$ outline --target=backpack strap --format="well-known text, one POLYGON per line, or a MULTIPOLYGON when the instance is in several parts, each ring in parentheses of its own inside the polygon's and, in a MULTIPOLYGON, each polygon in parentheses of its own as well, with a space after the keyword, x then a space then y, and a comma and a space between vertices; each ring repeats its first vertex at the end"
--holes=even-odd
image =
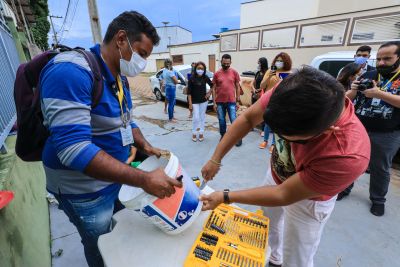
POLYGON ((83 55, 86 61, 87 61, 92 72, 93 77, 92 96, 92 102, 91 107, 94 108, 97 106, 100 101, 101 97, 103 93, 103 83, 101 67, 100 63, 96 55, 89 51, 84 50, 80 48, 75 48, 74 51, 78 52, 83 55))

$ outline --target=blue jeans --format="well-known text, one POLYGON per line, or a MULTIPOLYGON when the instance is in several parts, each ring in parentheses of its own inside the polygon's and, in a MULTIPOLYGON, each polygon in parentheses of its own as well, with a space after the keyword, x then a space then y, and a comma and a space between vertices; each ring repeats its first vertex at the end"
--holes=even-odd
POLYGON ((228 111, 228 115, 231 123, 233 123, 236 118, 236 103, 234 102, 229 102, 225 103, 217 103, 217 111, 219 123, 219 127, 221 136, 223 136, 226 132, 226 114, 228 111))
POLYGON ((70 220, 76 227, 80 235, 82 243, 84 247, 84 251, 87 262, 90 267, 99 267, 104 266, 103 260, 98 249, 97 242, 100 235, 110 232, 112 215, 116 212, 123 208, 122 204, 118 201, 118 194, 121 187, 118 187, 107 194, 95 198, 77 199, 72 199, 64 197, 62 194, 54 194, 59 203, 59 208, 63 210, 70 220))
POLYGON ((274 145, 275 143, 275 137, 269 126, 266 124, 264 124, 264 141, 267 142, 268 142, 270 132, 271 134, 272 132, 272 141, 271 145, 274 145))
POLYGON ((176 103, 176 86, 174 85, 167 84, 165 87, 166 97, 168 101, 168 114, 169 120, 173 119, 174 115, 174 107, 176 103))

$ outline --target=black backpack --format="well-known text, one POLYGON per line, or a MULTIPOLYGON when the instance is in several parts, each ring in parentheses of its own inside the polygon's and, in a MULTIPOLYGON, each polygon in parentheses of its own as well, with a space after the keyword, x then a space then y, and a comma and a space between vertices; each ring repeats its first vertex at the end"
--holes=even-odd
POLYGON ((50 50, 38 55, 28 62, 20 65, 17 71, 14 86, 14 98, 17 114, 17 126, 18 130, 16 144, 16 154, 24 161, 42 161, 42 152, 46 141, 49 135, 49 131, 43 124, 44 119, 41 109, 39 84, 40 74, 42 70, 51 59, 60 53, 67 51, 75 51, 83 55, 88 63, 93 76, 92 95, 92 108, 97 106, 103 93, 103 84, 100 63, 96 55, 91 52, 78 47, 73 49, 66 47, 62 47, 61 51, 50 50))

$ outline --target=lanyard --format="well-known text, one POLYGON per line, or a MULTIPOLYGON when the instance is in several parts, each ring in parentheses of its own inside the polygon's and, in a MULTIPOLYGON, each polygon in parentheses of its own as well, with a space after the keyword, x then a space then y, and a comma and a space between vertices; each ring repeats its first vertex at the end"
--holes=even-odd
POLYGON ((120 77, 118 74, 117 79, 117 83, 118 91, 116 92, 118 99, 120 107, 121 113, 121 119, 123 123, 123 125, 126 129, 126 126, 130 119, 130 112, 128 108, 128 104, 125 97, 122 82, 120 77), (127 110, 127 116, 124 115, 123 107, 123 104, 124 102, 127 110))
MULTIPOLYGON (((395 74, 394 74, 390 80, 382 87, 381 86, 381 90, 386 91, 387 91, 387 88, 386 88, 389 83, 390 83, 400 74, 400 70, 395 74)), ((381 78, 381 77, 380 73, 378 77, 378 82, 380 82, 381 78)))

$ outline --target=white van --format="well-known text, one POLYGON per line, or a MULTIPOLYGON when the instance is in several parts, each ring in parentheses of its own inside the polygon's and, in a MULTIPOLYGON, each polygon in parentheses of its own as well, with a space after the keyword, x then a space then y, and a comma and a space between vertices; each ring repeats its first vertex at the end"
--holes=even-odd
MULTIPOLYGON (((355 51, 338 51, 336 52, 331 52, 317 56, 311 61, 310 65, 315 68, 322 70, 330 74, 336 78, 340 70, 346 65, 350 63, 354 62, 354 57, 355 51)), ((376 63, 376 52, 371 52, 371 56, 368 62, 369 65, 375 67, 376 63)))

